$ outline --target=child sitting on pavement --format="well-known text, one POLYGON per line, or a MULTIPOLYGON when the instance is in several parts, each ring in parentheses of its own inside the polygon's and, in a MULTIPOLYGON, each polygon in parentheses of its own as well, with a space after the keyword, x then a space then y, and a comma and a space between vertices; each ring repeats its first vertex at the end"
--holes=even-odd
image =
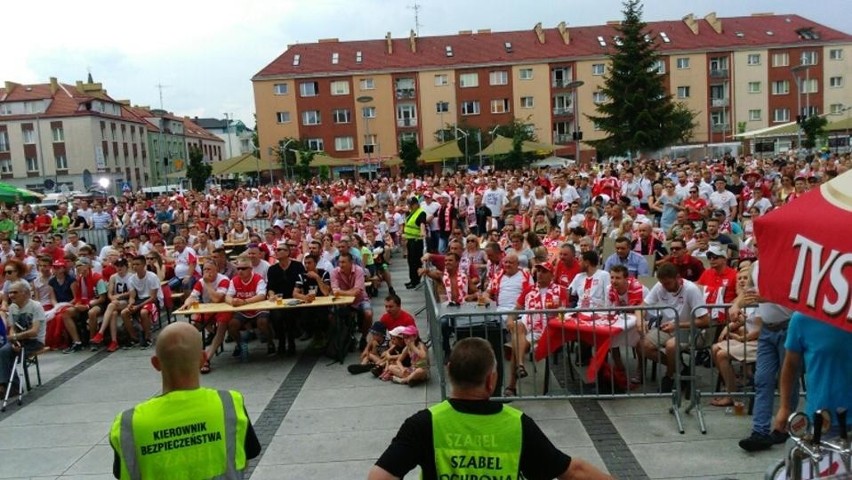
MULTIPOLYGON (((393 376, 387 368, 395 364, 402 359, 402 355, 405 350, 406 346, 404 341, 403 334, 408 327, 406 326, 398 326, 389 331, 390 340, 388 349, 382 355, 380 360, 372 370, 373 375, 385 381, 390 381, 393 376)), ((402 360, 404 365, 410 366, 410 357, 402 360)))
POLYGON ((405 348, 402 353, 394 364, 388 366, 386 372, 389 372, 394 383, 402 384, 406 384, 412 387, 424 382, 429 379, 429 375, 430 369, 427 348, 420 339, 418 332, 416 327, 410 325, 403 327, 404 331, 402 332, 405 348), (410 361, 406 366, 406 360, 410 361))
POLYGON ((347 370, 352 374, 357 374, 364 373, 371 370, 381 362, 383 353, 389 348, 389 343, 387 337, 387 327, 381 322, 376 320, 372 325, 369 331, 369 336, 367 345, 360 355, 360 363, 349 365, 347 370))

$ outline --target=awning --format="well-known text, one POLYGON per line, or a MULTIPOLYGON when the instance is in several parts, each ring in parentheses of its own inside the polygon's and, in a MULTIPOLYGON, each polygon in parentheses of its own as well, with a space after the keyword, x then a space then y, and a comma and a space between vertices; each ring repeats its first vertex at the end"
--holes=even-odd
POLYGON ((524 141, 522 144, 522 151, 525 152, 545 154, 549 154, 560 148, 566 148, 563 146, 553 145, 551 144, 538 142, 528 141, 524 141))
POLYGON ((337 167, 354 166, 357 162, 356 160, 335 158, 322 153, 318 153, 314 155, 309 167, 320 167, 324 166, 332 168, 337 167))
POLYGON ((511 153, 513 150, 513 139, 503 136, 497 135, 491 143, 479 153, 484 156, 505 155, 511 153))
POLYGON ((165 175, 165 178, 170 179, 174 179, 183 178, 187 176, 187 171, 183 170, 181 171, 173 172, 165 175))
MULTIPOLYGON (((734 135, 734 138, 743 138, 747 139, 761 137, 791 137, 797 135, 799 131, 799 126, 795 121, 747 132, 734 135)), ((831 121, 841 115, 839 114, 826 113, 819 116, 825 117, 829 122, 824 128, 826 132, 848 131, 852 125, 852 118, 848 117, 844 117, 835 121, 831 121)))
POLYGON ((252 155, 247 155, 239 161, 232 165, 225 171, 223 173, 231 174, 254 173, 259 171, 264 172, 269 171, 270 169, 274 170, 283 168, 277 160, 271 162, 259 159, 252 155))
POLYGON ((422 151, 419 159, 426 163, 434 163, 441 162, 447 159, 464 157, 464 155, 459 148, 457 140, 452 140, 422 151))
POLYGON ((220 161, 216 161, 212 163, 212 175, 219 175, 223 174, 230 173, 228 170, 235 165, 246 159, 246 157, 250 157, 255 158, 250 153, 245 154, 233 157, 220 161))

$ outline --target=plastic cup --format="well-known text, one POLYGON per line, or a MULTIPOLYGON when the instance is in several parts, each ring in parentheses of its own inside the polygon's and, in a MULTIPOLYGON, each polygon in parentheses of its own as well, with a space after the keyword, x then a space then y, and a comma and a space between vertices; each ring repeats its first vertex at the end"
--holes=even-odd
POLYGON ((744 416, 745 414, 745 406, 744 402, 740 401, 735 401, 734 404, 734 415, 739 416, 744 416))

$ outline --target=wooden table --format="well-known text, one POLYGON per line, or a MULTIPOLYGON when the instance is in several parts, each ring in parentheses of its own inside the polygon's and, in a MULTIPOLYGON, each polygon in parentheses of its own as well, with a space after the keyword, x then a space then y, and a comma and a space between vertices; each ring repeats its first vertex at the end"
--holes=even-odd
POLYGON ((238 306, 232 306, 226 303, 199 303, 196 308, 189 308, 184 306, 174 311, 173 314, 180 315, 206 314, 219 313, 224 312, 228 313, 248 311, 293 309, 323 307, 327 307, 346 306, 351 304, 355 301, 355 296, 343 296, 337 297, 323 296, 316 298, 312 303, 300 303, 296 305, 288 305, 286 298, 282 304, 278 304, 275 300, 266 300, 259 302, 238 306))

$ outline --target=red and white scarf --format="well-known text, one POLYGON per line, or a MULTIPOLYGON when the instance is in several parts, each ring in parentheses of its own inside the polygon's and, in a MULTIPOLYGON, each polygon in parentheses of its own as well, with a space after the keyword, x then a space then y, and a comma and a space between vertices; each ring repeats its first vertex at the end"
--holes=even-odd
POLYGON ((468 277, 460 268, 453 279, 447 271, 443 272, 442 281, 449 302, 463 303, 468 289, 468 277), (455 280, 455 285, 457 290, 455 296, 453 294, 453 280, 455 280))

